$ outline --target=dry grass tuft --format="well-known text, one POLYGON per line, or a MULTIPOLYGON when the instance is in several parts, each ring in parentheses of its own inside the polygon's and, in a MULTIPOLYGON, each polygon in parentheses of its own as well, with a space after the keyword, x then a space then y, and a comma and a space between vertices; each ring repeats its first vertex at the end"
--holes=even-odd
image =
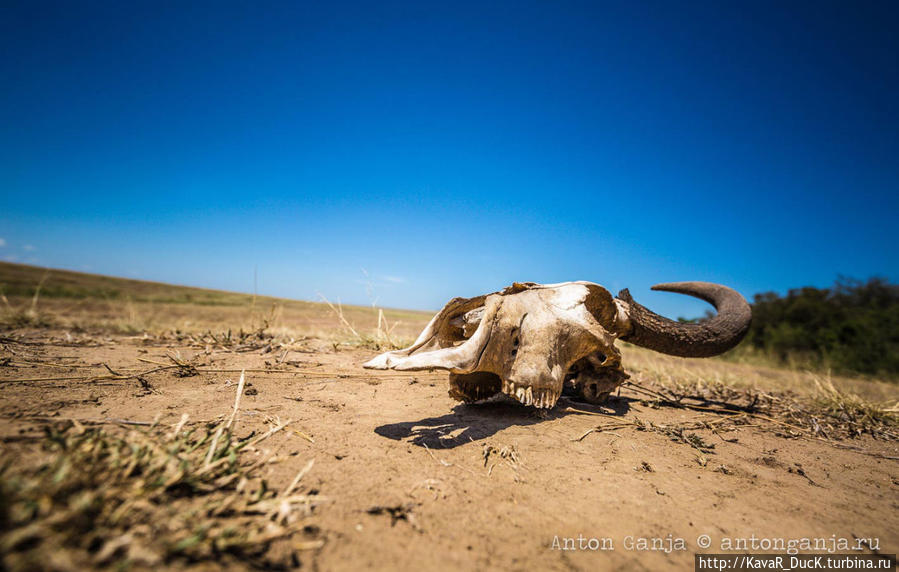
POLYGON ((339 322, 339 326, 349 337, 352 344, 377 351, 398 349, 408 345, 405 341, 394 339, 393 332, 399 322, 390 325, 385 315, 384 310, 373 306, 372 309, 377 316, 377 324, 373 334, 361 333, 347 318, 339 301, 335 307, 324 295, 319 294, 320 298, 331 310, 339 322))
POLYGON ((48 314, 41 312, 38 307, 38 303, 41 291, 45 283, 50 275, 49 271, 45 271, 42 277, 36 286, 29 303, 23 303, 18 308, 12 305, 0 286, 0 300, 3 304, 3 314, 0 318, 0 324, 9 328, 38 327, 48 327, 55 324, 53 318, 48 314))
POLYGON ((326 500, 314 494, 294 493, 310 463, 282 493, 271 490, 260 474, 271 458, 259 454, 254 446, 285 424, 280 424, 261 436, 235 437, 232 422, 239 405, 239 394, 229 420, 187 428, 186 416, 171 430, 155 425, 127 430, 87 427, 76 421, 49 424, 45 428, 43 461, 27 465, 5 453, 0 470, 0 552, 5 570, 67 570, 142 567, 183 562, 213 561, 223 565, 239 562, 262 567, 289 567, 299 565, 299 551, 323 545, 314 526, 305 527, 316 505, 326 500), (270 550, 279 541, 287 542, 287 549, 270 550))
POLYGON ((715 359, 695 360, 662 355, 625 344, 622 350, 631 380, 626 384, 639 393, 642 386, 648 402, 662 405, 711 407, 726 412, 759 415, 777 419, 784 435, 795 437, 802 435, 828 439, 852 438, 867 434, 882 439, 899 439, 899 405, 896 401, 897 391, 895 384, 871 379, 836 377, 805 371, 733 363, 715 359))
MULTIPOLYGON (((791 392, 772 392, 751 388, 736 388, 719 381, 695 380, 691 383, 674 380, 668 382, 646 381, 637 376, 636 380, 625 382, 624 386, 644 397, 644 404, 656 407, 675 407, 727 415, 731 421, 740 422, 740 418, 751 418, 763 421, 787 437, 807 437, 839 440, 860 437, 866 434, 878 439, 899 440, 899 412, 896 407, 888 408, 853 394, 837 390, 831 380, 817 380, 817 391, 811 395, 801 395, 791 392)), ((704 453, 704 447, 699 447, 680 431, 680 435, 668 434, 674 439, 690 444, 704 453)))
MULTIPOLYGON (((867 434, 883 438, 899 438, 899 402, 890 407, 872 402, 852 393, 840 391, 834 385, 830 376, 824 379, 815 379, 817 391, 813 398, 811 407, 808 415, 820 414, 831 427, 836 426, 840 432, 855 437, 867 434)), ((809 416, 809 421, 816 433, 822 433, 823 429, 817 418, 809 416)))

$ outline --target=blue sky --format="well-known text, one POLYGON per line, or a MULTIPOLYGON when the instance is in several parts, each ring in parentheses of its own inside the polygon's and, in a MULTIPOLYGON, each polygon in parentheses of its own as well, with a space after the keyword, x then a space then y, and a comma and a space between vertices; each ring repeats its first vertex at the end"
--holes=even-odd
POLYGON ((592 280, 615 290, 628 286, 638 301, 669 315, 701 315, 704 303, 647 290, 655 282, 696 279, 726 283, 749 297, 756 292, 831 284, 838 275, 899 278, 899 33, 899 5, 893 2, 526 2, 492 3, 12 2, 0 7, 0 259, 107 274, 250 292, 256 267, 262 294, 314 300, 318 292, 347 303, 368 303, 367 281, 381 306, 437 309, 450 298, 494 291, 514 281, 592 280))

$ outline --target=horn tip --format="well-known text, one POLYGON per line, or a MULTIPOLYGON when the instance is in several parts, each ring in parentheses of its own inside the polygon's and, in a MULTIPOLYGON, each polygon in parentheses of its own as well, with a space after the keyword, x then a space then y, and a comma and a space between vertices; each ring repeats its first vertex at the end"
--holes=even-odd
POLYGON ((680 289, 683 287, 688 287, 692 285, 707 285, 707 283, 692 281, 688 282, 675 282, 661 283, 653 285, 650 289, 654 291, 675 291, 680 289))

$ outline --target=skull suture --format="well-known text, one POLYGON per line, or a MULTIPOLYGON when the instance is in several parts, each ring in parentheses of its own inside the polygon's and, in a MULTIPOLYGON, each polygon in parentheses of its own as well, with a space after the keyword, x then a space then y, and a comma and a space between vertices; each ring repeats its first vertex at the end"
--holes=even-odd
POLYGON ((716 317, 698 324, 681 324, 658 315, 633 301, 626 288, 615 298, 601 285, 583 281, 548 285, 516 283, 502 291, 473 298, 454 298, 434 317, 411 347, 381 354, 363 365, 367 368, 405 370, 445 369, 450 371, 450 395, 460 401, 475 402, 503 392, 524 404, 544 408, 553 408, 566 386, 573 388, 589 401, 600 402, 628 377, 620 364, 620 354, 613 342, 618 338, 668 354, 690 357, 704 357, 719 354, 735 346, 748 331, 751 315, 750 307, 737 292, 724 286, 701 282, 686 282, 656 285, 653 289, 689 294, 710 302, 720 311, 716 317))

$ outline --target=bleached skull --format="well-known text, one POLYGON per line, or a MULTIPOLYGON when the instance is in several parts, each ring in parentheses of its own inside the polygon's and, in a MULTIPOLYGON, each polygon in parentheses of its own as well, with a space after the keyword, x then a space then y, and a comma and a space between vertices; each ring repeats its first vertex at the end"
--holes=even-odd
POLYGON ((719 354, 736 345, 747 331, 751 318, 750 307, 737 292, 724 286, 701 282, 687 282, 656 285, 653 289, 689 294, 711 302, 719 311, 718 316, 700 324, 682 324, 657 315, 633 301, 625 288, 615 299, 602 285, 582 281, 548 285, 516 283, 502 291, 473 298, 454 298, 434 317, 411 347, 381 354, 363 365, 367 368, 405 370, 447 369, 450 373, 450 396, 462 401, 472 402, 488 398, 501 392, 525 404, 543 408, 553 407, 567 386, 577 391, 590 402, 600 402, 628 377, 621 365, 620 353, 613 343, 618 338, 672 355, 703 357, 719 354))

